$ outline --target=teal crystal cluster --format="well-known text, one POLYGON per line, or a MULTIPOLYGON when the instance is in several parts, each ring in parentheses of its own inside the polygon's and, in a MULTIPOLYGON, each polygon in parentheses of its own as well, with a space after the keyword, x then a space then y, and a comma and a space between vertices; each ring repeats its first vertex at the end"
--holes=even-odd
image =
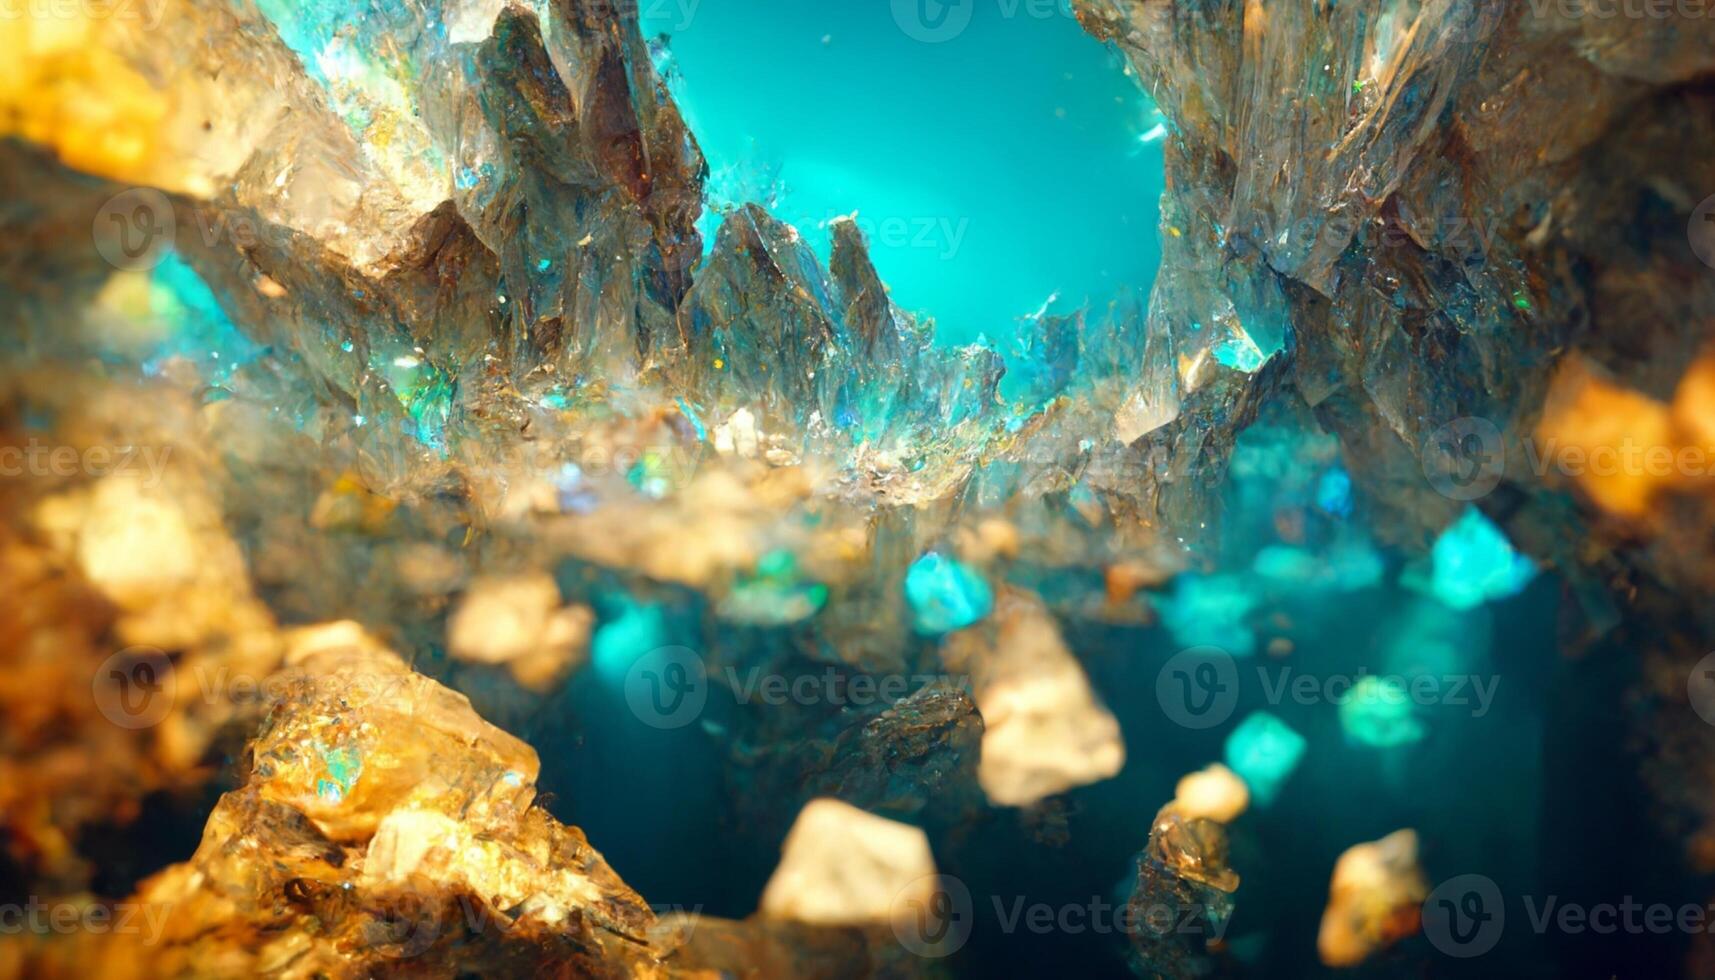
MULTIPOLYGON (((672 40, 645 37, 633 5, 588 0, 169 1, 146 27, 114 17, 0 18, 11 81, 0 86, 0 463, 39 461, 0 482, 0 667, 0 897, 51 895, 76 912, 154 893, 182 912, 159 943, 0 935, 0 973, 231 973, 946 976, 1135 974, 1201 980, 1346 970, 1431 977, 1457 962, 1516 977, 1575 963, 1593 976, 1688 974, 1715 960, 1702 934, 1621 936, 1614 947, 1526 929, 1473 953, 1446 917, 1471 903, 1436 886, 1477 876, 1506 894, 1707 896, 1715 825, 1715 698, 1708 681, 1715 485, 1683 453, 1715 443, 1715 288, 1704 224, 1715 203, 1715 32, 1683 18, 1598 18, 1511 0, 1084 0, 1046 7, 1110 46, 1155 105, 1145 134, 1164 160, 1159 275, 1093 303, 1053 304, 956 345, 889 292, 857 216, 807 233, 711 169, 665 75, 672 40), (1063 927, 1066 896, 1090 894, 1125 914, 1108 930, 1063 927), (171 461, 147 475, 87 463, 145 449, 171 461), (997 895, 1019 895, 1026 929, 992 927, 997 895), (1645 469, 1573 466, 1633 445, 1645 469), (164 691, 162 714, 141 722, 125 707, 164 691)), ((873 5, 925 51, 955 52, 966 3, 873 5)))

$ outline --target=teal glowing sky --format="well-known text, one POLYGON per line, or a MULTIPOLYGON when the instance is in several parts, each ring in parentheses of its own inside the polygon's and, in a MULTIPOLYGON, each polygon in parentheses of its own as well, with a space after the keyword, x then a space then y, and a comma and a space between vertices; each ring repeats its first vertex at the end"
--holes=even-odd
POLYGON ((640 5, 647 34, 667 33, 680 76, 674 91, 710 162, 714 198, 756 199, 773 187, 784 187, 773 208, 827 257, 827 219, 856 211, 872 246, 877 267, 901 307, 935 317, 942 342, 965 343, 984 335, 1004 346, 1020 317, 1033 313, 1057 292, 1056 312, 1106 300, 1122 284, 1148 291, 1158 264, 1157 203, 1163 184, 1160 142, 1145 142, 1160 120, 1118 56, 1086 34, 1063 8, 1051 13, 1045 0, 917 0, 807 3, 802 0, 646 0, 640 5), (929 44, 908 34, 912 9, 930 9, 969 23, 950 40, 929 44))

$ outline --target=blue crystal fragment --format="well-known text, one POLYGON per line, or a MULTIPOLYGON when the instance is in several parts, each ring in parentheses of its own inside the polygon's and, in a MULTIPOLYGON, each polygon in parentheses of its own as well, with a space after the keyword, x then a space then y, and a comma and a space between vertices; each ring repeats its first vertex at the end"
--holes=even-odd
POLYGON ((655 605, 639 603, 628 596, 621 595, 611 601, 618 613, 608 616, 592 637, 592 661, 599 676, 613 685, 621 684, 633 664, 651 651, 668 644, 668 631, 662 608, 655 605))
POLYGON ((317 780, 316 789, 317 796, 328 802, 337 803, 342 802, 353 787, 363 770, 362 756, 356 749, 342 746, 330 748, 318 742, 315 747, 321 758, 326 775, 317 780))
POLYGON ((968 627, 982 620, 993 610, 993 589, 982 575, 965 564, 931 551, 916 561, 908 571, 904 587, 907 600, 912 610, 918 632, 927 635, 938 635, 968 627))
POLYGON ((154 350, 144 365, 146 373, 157 374, 167 359, 180 357, 204 366, 210 381, 219 384, 231 376, 232 372, 262 353, 263 349, 248 338, 225 313, 211 289, 198 273, 175 252, 168 252, 150 276, 149 302, 152 313, 160 317, 169 329, 168 337, 154 350))
POLYGON ((1284 784, 1298 766, 1307 748, 1307 741, 1278 717, 1265 711, 1257 711, 1249 715, 1226 739, 1224 755, 1226 764, 1245 781, 1256 804, 1260 807, 1270 806, 1284 784))
POLYGON ((1256 603, 1256 597, 1239 575, 1208 575, 1183 574, 1175 582, 1171 596, 1155 598, 1155 603, 1165 625, 1181 647, 1211 646, 1220 648, 1235 656, 1248 656, 1255 652, 1256 634, 1245 622, 1256 603))
POLYGON ((1350 515, 1352 506, 1352 481, 1344 469, 1336 467, 1325 473, 1319 482, 1316 494, 1316 503, 1319 508, 1332 516, 1345 517, 1350 515))
POLYGON ((1533 562, 1516 551, 1501 531, 1479 510, 1470 507, 1461 518, 1442 533, 1432 549, 1433 572, 1430 587, 1432 594, 1450 607, 1460 610, 1471 609, 1490 601, 1507 598, 1519 593, 1536 577, 1537 570, 1533 562))

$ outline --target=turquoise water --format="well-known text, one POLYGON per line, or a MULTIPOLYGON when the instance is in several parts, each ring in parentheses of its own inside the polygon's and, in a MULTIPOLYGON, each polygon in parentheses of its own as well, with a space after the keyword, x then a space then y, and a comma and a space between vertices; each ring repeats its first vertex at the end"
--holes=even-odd
POLYGON ((1059 294, 1054 312, 1105 301, 1121 284, 1147 290, 1158 264, 1157 202, 1163 187, 1159 118, 1117 55, 1088 36, 1056 0, 870 0, 817 3, 800 0, 640 0, 645 31, 668 36, 666 54, 677 67, 674 91, 708 158, 716 198, 765 200, 826 258, 828 219, 855 211, 872 244, 876 265, 900 306, 935 318, 942 341, 963 344, 984 335, 1004 346, 1024 318, 1059 294))

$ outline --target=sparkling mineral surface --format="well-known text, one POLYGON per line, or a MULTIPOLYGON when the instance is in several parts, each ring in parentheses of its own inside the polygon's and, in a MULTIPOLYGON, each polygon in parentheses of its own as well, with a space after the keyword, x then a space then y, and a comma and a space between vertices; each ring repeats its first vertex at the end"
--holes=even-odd
MULTIPOLYGON (((1715 27, 1701 4, 1426 0, 1074 0, 1066 4, 901 3, 757 10, 754 43, 723 45, 758 114, 814 103, 865 150, 805 147, 810 171, 850 188, 852 211, 805 229, 790 223, 795 160, 710 172, 673 46, 703 28, 697 6, 577 0, 42 0, 0 9, 0 977, 1208 977, 1715 976, 1708 907, 1715 864, 1715 550, 1715 27), (913 194, 914 141, 864 120, 860 98, 942 112, 947 142, 968 126, 940 98, 979 58, 1035 85, 1015 124, 1073 153, 1103 138, 1080 73, 1032 76, 1065 41, 1150 101, 1125 137, 1143 164, 1081 189, 1101 209, 1155 176, 1161 219, 1126 257, 1031 221, 964 229, 958 203, 913 194), (891 292, 871 245, 950 228, 1112 289, 1061 297, 951 339, 891 292), (807 42, 874 83, 830 96, 770 50, 807 42), (914 214, 874 214, 854 200, 884 180, 914 214), (947 72, 940 86, 904 82, 889 57, 947 72), (1108 275, 1160 252, 1153 283, 1108 275), (897 173, 863 174, 853 161, 891 157, 897 173)), ((1022 159, 984 161, 982 184, 1025 213, 1045 180, 1022 159)))

